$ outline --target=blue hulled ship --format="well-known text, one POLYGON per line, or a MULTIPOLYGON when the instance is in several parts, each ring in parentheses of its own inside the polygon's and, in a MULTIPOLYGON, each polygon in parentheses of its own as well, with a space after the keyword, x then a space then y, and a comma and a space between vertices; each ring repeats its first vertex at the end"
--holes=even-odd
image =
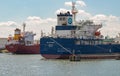
POLYGON ((42 36, 40 40, 40 53, 43 57, 51 59, 60 58, 69 58, 69 56, 74 55, 80 56, 85 58, 86 57, 97 58, 101 57, 102 58, 108 57, 109 58, 119 54, 120 52, 120 44, 114 41, 114 39, 104 38, 101 34, 99 30, 102 26, 102 24, 96 24, 92 21, 88 20, 82 20, 78 22, 77 23, 75 19, 77 12, 77 11, 75 7, 75 3, 72 4, 72 9, 71 14, 69 11, 65 13, 60 12, 62 13, 57 14, 57 27, 56 25, 55 30, 55 32, 53 27, 52 29, 51 36, 42 36))

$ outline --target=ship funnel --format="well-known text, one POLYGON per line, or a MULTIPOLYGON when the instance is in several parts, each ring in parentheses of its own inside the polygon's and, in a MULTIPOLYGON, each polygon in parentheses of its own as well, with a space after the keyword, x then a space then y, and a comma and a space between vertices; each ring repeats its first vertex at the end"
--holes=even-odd
POLYGON ((21 30, 17 28, 15 30, 14 36, 14 40, 19 40, 19 39, 21 36, 21 30))

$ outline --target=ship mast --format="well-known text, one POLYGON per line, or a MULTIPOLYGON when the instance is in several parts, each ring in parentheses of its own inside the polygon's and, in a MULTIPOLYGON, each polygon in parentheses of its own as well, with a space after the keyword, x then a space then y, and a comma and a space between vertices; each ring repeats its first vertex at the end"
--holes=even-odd
POLYGON ((23 23, 23 33, 25 33, 25 31, 26 23, 23 23))
POLYGON ((72 10, 71 11, 73 15, 73 25, 76 25, 76 15, 78 12, 78 11, 75 7, 75 2, 72 2, 72 10))

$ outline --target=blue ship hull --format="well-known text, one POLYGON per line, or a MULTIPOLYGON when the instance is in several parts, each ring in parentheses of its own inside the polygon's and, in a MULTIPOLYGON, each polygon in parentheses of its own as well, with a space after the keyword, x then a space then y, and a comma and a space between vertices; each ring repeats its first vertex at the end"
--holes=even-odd
POLYGON ((52 59, 57 58, 69 58, 69 56, 74 54, 75 55, 107 55, 116 54, 120 53, 120 44, 104 44, 103 45, 102 40, 92 39, 85 39, 69 38, 57 38, 47 37, 43 37, 42 39, 41 37, 40 44, 40 52, 43 57, 52 59))

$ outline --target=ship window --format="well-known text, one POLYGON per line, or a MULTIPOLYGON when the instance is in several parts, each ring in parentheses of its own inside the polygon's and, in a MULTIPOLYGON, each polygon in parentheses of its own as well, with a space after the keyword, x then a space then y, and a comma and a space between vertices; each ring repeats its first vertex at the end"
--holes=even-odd
POLYGON ((95 41, 96 46, 98 43, 99 45, 99 41, 95 41))
POLYGON ((89 44, 91 45, 95 44, 92 39, 91 41, 90 39, 89 44))
POLYGON ((63 21, 65 21, 65 18, 63 18, 63 21))
POLYGON ((84 41, 84 43, 85 45, 89 45, 89 41, 84 41))
POLYGON ((81 44, 84 44, 84 42, 85 41, 81 40, 81 44))
POLYGON ((79 41, 75 41, 76 46, 77 45, 80 45, 80 41, 78 40, 79 41))
POLYGON ((63 18, 59 18, 60 22, 62 19, 63 18))

